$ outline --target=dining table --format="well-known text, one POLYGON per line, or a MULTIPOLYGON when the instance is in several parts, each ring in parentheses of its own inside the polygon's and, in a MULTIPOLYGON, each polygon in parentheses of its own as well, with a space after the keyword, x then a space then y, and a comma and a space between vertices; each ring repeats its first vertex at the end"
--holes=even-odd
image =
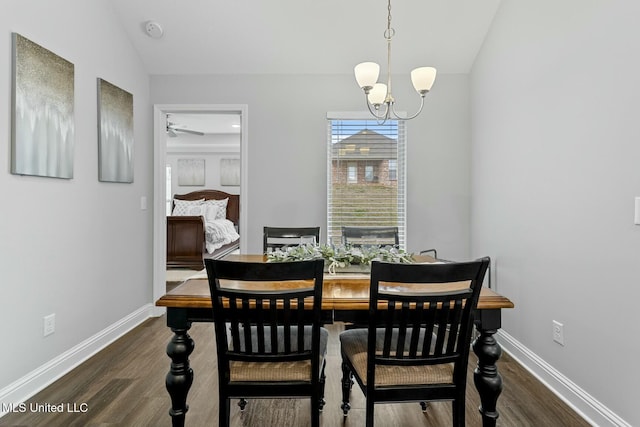
MULTIPOLYGON (((212 322, 214 316, 206 271, 202 270, 168 292, 155 302, 156 306, 166 307, 166 321, 173 334, 167 346, 167 354, 171 360, 169 371, 166 377, 166 387, 171 399, 171 407, 169 411, 173 427, 184 426, 186 414, 188 410, 187 399, 188 393, 193 381, 194 375, 189 363, 189 358, 195 346, 189 332, 193 322, 212 322)), ((501 354, 501 348, 494 336, 501 327, 501 310, 514 308, 513 302, 488 287, 484 286, 481 291, 474 319, 477 334, 472 344, 472 348, 477 357, 477 364, 474 371, 474 383, 480 397, 481 404, 479 409, 484 427, 495 427, 498 416, 497 404, 503 385, 497 364, 501 354)), ((338 268, 334 273, 325 272, 323 279, 322 309, 324 323, 345 322, 364 326, 368 315, 370 274, 367 270, 342 272, 338 268)), ((223 259, 241 262, 267 262, 266 255, 231 254, 223 259)), ((415 257, 417 262, 440 262, 433 258, 424 255, 415 257)), ((273 282, 273 289, 277 289, 278 283, 273 282)), ((261 287, 270 286, 261 282, 261 287)))

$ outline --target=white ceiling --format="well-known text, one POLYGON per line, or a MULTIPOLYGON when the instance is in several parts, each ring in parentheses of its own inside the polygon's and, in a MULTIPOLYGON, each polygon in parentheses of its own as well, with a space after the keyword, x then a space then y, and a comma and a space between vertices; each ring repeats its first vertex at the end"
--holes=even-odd
MULTIPOLYGON (((382 0, 110 0, 117 15, 149 74, 350 74, 357 62, 374 61, 381 64, 381 75, 386 75, 386 44, 384 33, 387 23, 387 2, 382 0), (149 21, 156 21, 164 31, 160 39, 149 37, 144 24, 149 21)), ((394 73, 406 73, 417 66, 435 66, 439 73, 469 73, 501 0, 395 0, 392 6, 392 26, 396 31, 392 47, 392 65, 394 73)), ((189 129, 212 133, 229 133, 231 117, 223 115, 175 114, 171 121, 189 129)))
MULTIPOLYGON (((384 0, 110 0, 124 28, 150 74, 337 74, 352 73, 354 64, 370 60, 386 65, 386 43, 383 34, 387 24, 387 4, 384 0), (143 27, 148 20, 156 20, 165 31, 161 39, 150 38, 143 27)), ((407 73, 417 66, 435 66, 439 73, 468 73, 499 5, 500 0, 396 0, 392 5, 392 26, 397 31, 393 41, 392 66, 395 73, 407 73)))

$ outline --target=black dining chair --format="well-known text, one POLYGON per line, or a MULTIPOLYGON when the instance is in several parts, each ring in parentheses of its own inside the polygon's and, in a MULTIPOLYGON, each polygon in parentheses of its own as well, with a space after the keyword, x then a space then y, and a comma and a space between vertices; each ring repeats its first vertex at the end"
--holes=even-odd
POLYGON ((434 248, 429 249, 421 250, 419 253, 420 255, 429 254, 435 259, 438 259, 437 250, 434 248))
POLYGON ((366 398, 366 427, 373 427, 375 403, 417 401, 426 409, 425 402, 435 400, 452 400, 453 426, 465 427, 465 401, 467 370, 473 319, 489 258, 483 258, 472 262, 430 264, 396 264, 373 261, 371 270, 369 320, 367 328, 346 330, 340 334, 343 376, 342 381, 343 401, 342 406, 344 417, 348 415, 351 385, 354 377, 366 398))
POLYGON ((301 238, 307 236, 314 236, 316 245, 320 243, 320 227, 273 227, 265 226, 263 230, 263 253, 268 253, 275 249, 281 249, 290 246, 298 246, 301 242, 301 238))
POLYGON ((270 263, 259 263, 205 259, 205 263, 211 295, 215 328, 219 390, 219 426, 229 426, 230 412, 230 399, 238 397, 242 410, 250 398, 311 398, 311 427, 319 427, 321 410, 324 404, 325 360, 328 337, 328 331, 321 326, 321 306, 324 262, 320 260, 270 263), (268 286, 261 287, 260 282, 279 282, 278 290, 267 290, 268 286))
POLYGON ((388 246, 399 247, 399 236, 398 227, 392 226, 342 226, 342 244, 357 247, 369 245, 388 246))

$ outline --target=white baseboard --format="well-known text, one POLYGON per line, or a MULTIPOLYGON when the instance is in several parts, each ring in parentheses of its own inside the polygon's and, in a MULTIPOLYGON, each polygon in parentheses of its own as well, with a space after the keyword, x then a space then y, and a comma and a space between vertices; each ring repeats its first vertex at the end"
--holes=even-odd
MULTIPOLYGON (((147 319, 155 313, 153 304, 147 304, 139 309, 53 359, 4 388, 0 390, 0 402, 17 404, 23 402, 57 380, 147 319)), ((6 411, 0 407, 0 417, 5 415, 6 411)))
POLYGON ((163 316, 166 312, 166 307, 162 307, 154 306, 150 308, 150 316, 153 317, 158 317, 163 316))
POLYGON ((503 330, 501 330, 495 335, 502 348, 506 352, 546 386, 555 394, 587 421, 594 426, 607 427, 632 427, 631 425, 610 410, 604 405, 561 373, 503 330))
MULTIPOLYGON (((21 403, 57 380, 150 317, 161 315, 164 310, 158 310, 153 304, 148 304, 108 327, 4 388, 0 390, 0 402, 21 403)), ((507 352, 533 375, 592 425, 604 427, 633 427, 609 409, 503 330, 499 330, 496 336, 503 350, 507 352)), ((0 417, 4 416, 7 412, 0 412, 0 417)))

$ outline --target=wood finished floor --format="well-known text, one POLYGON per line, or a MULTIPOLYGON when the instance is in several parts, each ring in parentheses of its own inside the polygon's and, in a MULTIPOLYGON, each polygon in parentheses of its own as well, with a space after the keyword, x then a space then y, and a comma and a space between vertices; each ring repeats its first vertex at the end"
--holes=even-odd
MULTIPOLYGON (((169 360, 164 351, 172 333, 165 325, 165 317, 150 319, 29 400, 38 403, 87 405, 87 413, 11 413, 0 419, 0 426, 57 427, 84 426, 171 426, 168 411, 171 402, 164 386, 164 379, 169 367, 169 360)), ((551 427, 590 426, 507 355, 503 354, 498 366, 504 380, 504 390, 498 403, 499 417, 497 425, 503 427, 551 427)), ((196 344, 190 362, 196 376, 188 398, 190 409, 186 417, 187 427, 217 426, 217 386, 215 348, 212 324, 194 324, 190 332, 196 344)), ((232 426, 279 427, 310 427, 308 400, 258 400, 250 401, 245 412, 241 414, 236 404, 232 403, 232 426)), ((351 402, 352 408, 344 425, 340 404, 340 363, 338 335, 343 328, 341 324, 328 325, 331 333, 327 368, 326 403, 320 424, 325 427, 335 426, 364 426, 364 397, 357 386, 353 387, 351 402)), ((423 414, 418 403, 375 405, 376 426, 434 427, 451 425, 450 403, 431 403, 427 412, 423 414)), ((473 385, 472 372, 476 362, 475 356, 471 355, 466 410, 467 427, 482 426, 478 411, 479 397, 473 385)))

